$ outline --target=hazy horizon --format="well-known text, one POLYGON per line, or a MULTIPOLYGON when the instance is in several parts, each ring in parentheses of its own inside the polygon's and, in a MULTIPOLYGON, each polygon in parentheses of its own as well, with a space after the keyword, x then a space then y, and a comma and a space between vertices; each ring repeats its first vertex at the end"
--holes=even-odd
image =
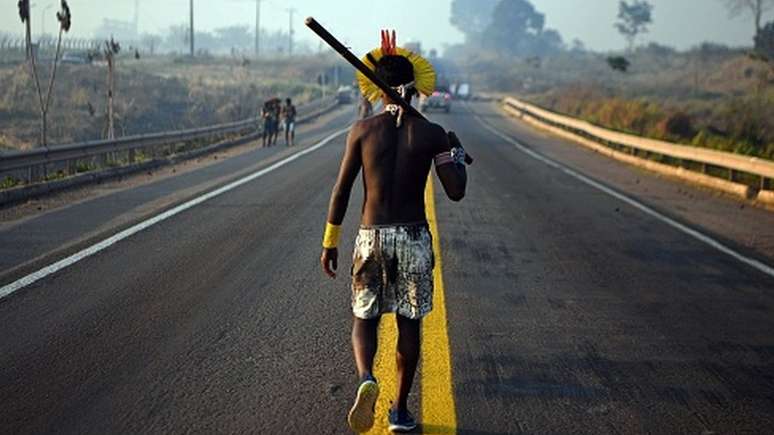
MULTIPOLYGON (((379 28, 397 28, 400 41, 421 41, 425 48, 443 49, 446 45, 463 42, 464 36, 449 23, 450 0, 427 2, 393 0, 390 6, 381 3, 367 4, 354 0, 339 0, 336 7, 313 0, 263 0, 261 28, 270 31, 287 30, 289 16, 286 9, 292 7, 297 10, 293 21, 297 39, 317 46, 317 40, 302 26, 305 16, 314 16, 360 54, 377 45, 379 28)), ((655 6, 652 30, 640 39, 640 43, 656 42, 684 49, 705 41, 715 42, 735 46, 752 46, 753 27, 751 19, 746 17, 730 19, 721 2, 714 0, 651 0, 655 6)), ((624 49, 625 42, 613 27, 617 12, 618 0, 597 0, 595 6, 589 7, 584 0, 533 0, 535 7, 546 15, 546 26, 559 30, 567 44, 578 38, 590 49, 603 51, 624 49)), ((254 28, 255 0, 221 0, 214 2, 195 2, 197 29, 207 31, 231 25, 245 25, 254 28)), ((133 21, 135 0, 111 0, 110 12, 93 0, 69 0, 73 15, 73 37, 91 37, 104 18, 133 21)), ((166 33, 170 26, 187 23, 188 0, 158 0, 152 4, 146 0, 140 0, 139 19, 139 32, 166 33)), ((0 31, 22 34, 23 28, 13 2, 12 13, 0 15, 0 31)), ((47 12, 45 27, 49 32, 56 28, 55 7, 47 12)), ((32 12, 34 32, 40 30, 40 8, 34 7, 32 12)), ((38 0, 39 4, 59 3, 54 1, 38 0)), ((773 19, 771 12, 764 21, 773 19)))

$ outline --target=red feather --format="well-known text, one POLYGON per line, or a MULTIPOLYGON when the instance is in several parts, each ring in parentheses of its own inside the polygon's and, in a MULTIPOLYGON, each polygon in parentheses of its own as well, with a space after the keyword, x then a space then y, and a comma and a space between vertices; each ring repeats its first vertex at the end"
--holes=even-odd
POLYGON ((383 55, 395 55, 397 52, 397 41, 395 29, 391 32, 388 30, 381 30, 381 48, 383 55))

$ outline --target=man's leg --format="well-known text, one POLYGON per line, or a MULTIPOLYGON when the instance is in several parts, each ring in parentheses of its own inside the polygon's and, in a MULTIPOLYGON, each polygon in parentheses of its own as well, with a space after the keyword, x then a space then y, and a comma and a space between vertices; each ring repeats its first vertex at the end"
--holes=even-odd
POLYGON ((420 340, 421 320, 412 320, 396 314, 399 335, 398 339, 396 359, 397 357, 398 384, 397 399, 393 404, 393 410, 406 411, 408 396, 411 390, 416 369, 418 364, 420 353, 420 340))
POLYGON ((352 342, 357 368, 360 381, 355 402, 348 415, 348 423, 353 431, 359 433, 367 432, 373 427, 375 417, 374 412, 379 393, 379 388, 372 374, 374 359, 376 355, 379 319, 365 320, 355 318, 353 323, 352 342))
POLYGON ((372 375, 374 361, 377 349, 379 318, 367 320, 360 319, 355 317, 353 322, 352 337, 352 345, 359 378, 361 381, 372 375))
POLYGON ((290 127, 287 121, 284 127, 284 133, 286 147, 290 145, 289 140, 289 135, 290 127))

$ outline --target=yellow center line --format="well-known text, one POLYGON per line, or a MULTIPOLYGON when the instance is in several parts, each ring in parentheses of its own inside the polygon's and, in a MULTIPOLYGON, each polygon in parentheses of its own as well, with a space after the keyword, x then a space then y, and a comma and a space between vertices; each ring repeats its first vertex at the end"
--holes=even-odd
POLYGON ((447 320, 440 240, 436 216, 432 173, 425 191, 426 214, 433 238, 433 249, 435 254, 433 311, 424 321, 422 332, 421 381, 421 422, 424 434, 456 433, 457 423, 452 378, 452 370, 447 320))
MULTIPOLYGON (((421 409, 420 422, 424 434, 456 433, 456 414, 452 383, 452 373, 445 302, 440 245, 436 219, 432 173, 425 191, 426 214, 433 238, 433 248, 435 255, 433 312, 424 319, 422 327, 421 381, 421 409)), ((380 394, 377 404, 375 425, 368 434, 388 434, 387 416, 391 403, 395 398, 397 388, 395 350, 397 339, 397 329, 394 315, 384 315, 380 323, 377 354, 375 359, 374 374, 379 382, 380 394)))
POLYGON ((397 329, 395 315, 383 315, 379 327, 378 348, 374 368, 374 375, 378 380, 380 393, 375 412, 375 425, 367 434, 389 434, 388 427, 387 417, 391 403, 394 399, 397 391, 396 372, 397 368, 395 355, 397 340, 397 329))

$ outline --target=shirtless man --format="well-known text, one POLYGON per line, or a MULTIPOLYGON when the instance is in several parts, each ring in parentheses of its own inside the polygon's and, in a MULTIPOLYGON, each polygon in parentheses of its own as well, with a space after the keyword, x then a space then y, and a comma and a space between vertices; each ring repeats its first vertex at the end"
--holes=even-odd
POLYGON ((263 147, 272 146, 272 139, 275 135, 275 125, 276 121, 275 116, 274 101, 273 99, 265 102, 261 112, 261 119, 263 120, 262 143, 263 147))
POLYGON ((296 107, 292 104, 292 100, 290 98, 286 98, 286 105, 282 109, 283 122, 284 124, 285 142, 286 146, 293 146, 295 141, 295 128, 297 112, 296 107))
MULTIPOLYGON (((377 347, 378 324, 382 313, 396 313, 399 334, 397 346, 397 396, 388 416, 390 431, 411 431, 417 426, 406 406, 420 354, 420 320, 432 310, 434 253, 425 213, 424 192, 431 165, 435 159, 437 174, 449 198, 458 202, 464 197, 467 179, 462 146, 454 133, 447 133, 439 126, 400 111, 394 102, 382 96, 387 112, 355 123, 349 135, 337 181, 331 196, 321 261, 325 273, 335 279, 338 262, 338 236, 347 208, 353 184, 362 169, 365 195, 360 228, 355 245, 352 274, 352 306, 354 317, 352 335, 354 355, 360 382, 355 403, 349 414, 348 422, 355 432, 366 432, 374 425, 374 408, 379 391, 377 381, 373 375, 373 365, 377 347)), ((411 61, 399 54, 381 57, 376 66, 376 73, 391 86, 403 90, 409 102, 413 93, 414 72, 411 61)))

